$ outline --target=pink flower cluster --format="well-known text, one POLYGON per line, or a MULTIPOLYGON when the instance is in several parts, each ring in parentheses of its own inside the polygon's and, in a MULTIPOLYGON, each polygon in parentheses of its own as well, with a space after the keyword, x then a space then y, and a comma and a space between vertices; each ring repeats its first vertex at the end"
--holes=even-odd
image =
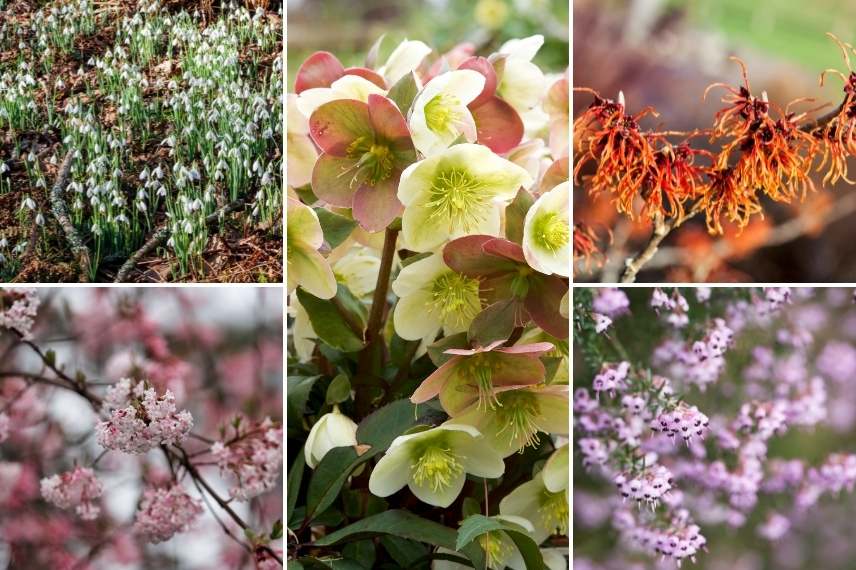
POLYGON ((592 308, 594 312, 604 315, 613 319, 628 312, 630 304, 627 296, 625 292, 617 288, 600 288, 597 291, 592 303, 592 308))
POLYGON ((282 428, 275 424, 267 417, 262 423, 238 432, 234 438, 224 442, 216 442, 210 449, 219 466, 222 473, 230 473, 237 483, 230 490, 230 495, 237 500, 246 501, 267 491, 274 487, 278 479, 283 459, 282 452, 282 428))
POLYGON ((629 498, 634 500, 638 503, 647 503, 652 509, 656 507, 661 499, 671 488, 673 480, 672 473, 665 467, 661 465, 655 465, 636 475, 621 473, 615 476, 614 482, 620 494, 625 499, 629 498))
POLYGON ((687 521, 688 515, 685 511, 679 513, 667 527, 654 526, 648 525, 637 519, 630 511, 622 510, 617 512, 614 518, 614 524, 624 537, 639 548, 652 554, 674 559, 679 567, 683 560, 687 558, 694 562, 696 554, 705 547, 707 541, 701 533, 700 527, 687 521))
POLYGON ((144 453, 161 444, 181 443, 193 427, 193 419, 187 410, 177 411, 174 394, 168 389, 162 396, 158 396, 154 388, 149 387, 143 382, 134 383, 128 379, 123 379, 107 390, 104 400, 105 405, 111 410, 109 419, 98 423, 95 428, 98 443, 104 448, 129 453, 144 453))
POLYGON ((200 503, 185 492, 181 486, 176 484, 169 488, 149 488, 144 491, 140 506, 133 526, 134 532, 142 536, 152 543, 157 543, 167 541, 177 533, 187 531, 203 510, 200 503))
POLYGON ((616 364, 604 364, 601 370, 595 377, 593 381, 593 389, 598 396, 603 392, 609 393, 613 397, 616 392, 625 390, 627 385, 626 382, 630 368, 630 363, 623 361, 616 364))
POLYGON ((689 318, 687 314, 689 310, 689 304, 676 288, 670 296, 657 287, 653 292, 650 303, 651 307, 659 314, 660 310, 665 311, 665 320, 672 326, 676 328, 684 328, 689 322, 689 318))
POLYGON ((62 509, 74 508, 79 516, 85 520, 94 520, 100 514, 100 507, 94 502, 104 493, 102 484, 91 469, 76 466, 73 470, 41 479, 41 495, 47 501, 62 509))
POLYGON ((40 302, 36 289, 32 288, 5 288, 0 290, 0 328, 5 328, 16 331, 25 338, 29 338, 34 321, 40 302))
POLYGON ((709 418, 696 407, 681 403, 674 409, 670 411, 664 411, 651 421, 650 426, 653 431, 663 433, 673 438, 682 437, 688 446, 693 437, 703 438, 709 424, 709 418))

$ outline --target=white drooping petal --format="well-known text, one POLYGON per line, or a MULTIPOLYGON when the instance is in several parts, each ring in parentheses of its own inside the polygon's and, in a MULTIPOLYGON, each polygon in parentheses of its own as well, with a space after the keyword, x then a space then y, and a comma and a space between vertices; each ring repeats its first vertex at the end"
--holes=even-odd
POLYGON ((480 94, 484 87, 485 77, 474 70, 465 69, 447 72, 432 79, 415 98, 410 112, 409 123, 414 145, 423 155, 430 156, 446 149, 462 135, 469 142, 475 141, 477 137, 475 122, 467 106, 471 102, 480 94))
POLYGON ((566 277, 570 276, 571 242, 571 232, 569 212, 570 208, 570 183, 563 182, 539 197, 526 214, 524 224, 523 251, 528 264, 535 270, 545 274, 554 274, 566 277))
POLYGON ((297 200, 289 198, 287 202, 287 233, 286 237, 287 251, 287 290, 290 294, 298 285, 318 298, 327 299, 334 297, 337 290, 336 279, 327 261, 317 250, 323 243, 323 233, 316 212, 297 200))
POLYGON ((546 78, 538 66, 528 60, 511 57, 506 60, 503 75, 497 89, 499 96, 511 105, 521 114, 526 112, 536 107, 546 93, 547 85, 546 78))
POLYGON ((569 444, 566 444, 559 448, 550 456, 543 469, 544 486, 551 492, 558 492, 568 488, 569 480, 569 444))
POLYGON ((353 247, 343 256, 333 264, 334 271, 338 278, 356 297, 361 298, 371 294, 375 289, 381 259, 369 247, 353 247))
POLYGON ((432 49, 424 43, 420 41, 413 41, 404 39, 393 51, 388 58, 386 62, 378 71, 387 81, 389 86, 393 85, 408 73, 416 69, 430 52, 431 54, 432 49))
POLYGON ((299 362, 307 362, 311 359, 315 344, 314 340, 318 338, 312 326, 308 314, 297 299, 296 294, 292 294, 289 303, 294 319, 293 325, 291 331, 291 335, 298 358, 299 362))
POLYGON ((309 467, 314 469, 327 453, 335 447, 352 446, 357 445, 356 436, 357 424, 334 408, 334 411, 323 416, 312 427, 305 443, 304 451, 306 463, 309 467))
POLYGON ((410 461, 409 451, 406 447, 398 446, 394 449, 391 447, 375 466, 371 474, 369 482, 369 491, 377 496, 386 497, 398 491, 406 485, 410 477, 410 461))
POLYGON ((513 58, 522 59, 526 61, 531 61, 543 45, 544 41, 543 35, 538 34, 524 38, 507 40, 499 49, 499 53, 513 58))

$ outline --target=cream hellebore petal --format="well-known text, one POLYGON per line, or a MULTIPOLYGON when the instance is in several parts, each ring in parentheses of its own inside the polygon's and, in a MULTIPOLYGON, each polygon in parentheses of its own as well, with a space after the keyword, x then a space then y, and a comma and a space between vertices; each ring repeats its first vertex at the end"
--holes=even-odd
POLYGON ((299 302, 296 293, 291 293, 289 300, 289 313, 294 319, 290 333, 299 362, 307 362, 311 359, 315 344, 313 341, 318 338, 313 328, 308 314, 299 302))
POLYGON ((392 290, 399 298, 393 313, 393 322, 395 330, 400 337, 406 340, 434 339, 441 328, 448 334, 453 334, 467 330, 474 317, 480 312, 482 307, 479 295, 479 281, 459 274, 447 267, 440 253, 435 253, 425 258, 409 264, 401 270, 392 285, 392 290))
POLYGON ((570 276, 571 240, 570 218, 569 214, 570 186, 569 182, 564 182, 541 195, 529 209, 525 217, 523 235, 523 250, 527 263, 535 270, 548 275, 554 274, 566 277, 570 276))
POLYGON ((360 76, 354 75, 345 75, 332 83, 330 87, 314 88, 308 89, 300 93, 297 98, 296 105, 300 112, 308 119, 317 108, 324 104, 335 100, 346 99, 352 99, 367 103, 369 95, 374 94, 385 96, 387 92, 374 83, 360 76))
POLYGON ((402 217, 402 235, 407 248, 420 252, 431 251, 448 240, 467 235, 479 234, 496 236, 501 234, 501 215, 507 205, 516 195, 520 187, 528 188, 534 181, 525 169, 495 154, 483 145, 463 143, 450 147, 441 153, 412 164, 403 171, 398 190, 398 198, 406 208, 402 217))
POLYGON ((471 143, 477 139, 476 125, 467 105, 479 96, 485 86, 485 77, 479 72, 467 68, 444 73, 434 78, 422 89, 413 102, 409 118, 409 125, 414 145, 423 155, 430 156, 447 148, 462 135, 471 143))
POLYGON ((431 48, 421 41, 413 41, 405 39, 392 51, 385 64, 378 69, 379 74, 383 76, 387 81, 388 85, 393 85, 408 73, 416 69, 426 57, 432 52, 431 48))
POLYGON ((306 463, 310 468, 314 469, 331 449, 338 447, 357 446, 356 436, 357 424, 339 411, 338 407, 334 406, 334 410, 320 418, 313 426, 306 440, 304 451, 306 463))
POLYGON ((296 188, 301 187, 311 182, 312 170, 318 157, 318 152, 309 135, 308 120, 297 108, 297 95, 289 93, 287 97, 287 168, 286 172, 288 185, 296 188))
POLYGON ((530 521, 535 529, 532 535, 535 542, 539 544, 552 534, 556 533, 566 535, 569 527, 569 506, 567 489, 556 493, 551 492, 544 486, 543 471, 536 474, 533 479, 519 486, 500 501, 499 509, 501 514, 520 516, 530 521))
POLYGON ((375 288, 380 265, 380 258, 370 247, 356 246, 351 248, 339 259, 333 263, 333 270, 337 280, 346 286, 352 294, 358 298, 362 298, 372 294, 375 288))
MULTIPOLYGON (((544 549, 541 549, 541 554, 547 570, 568 570, 568 562, 563 553, 563 549, 557 548, 548 548, 544 549)), ((564 553, 568 552, 565 548, 564 553)))
POLYGON ((554 451, 548 459, 542 471, 543 475, 544 484, 547 489, 552 492, 558 492, 567 489, 569 484, 569 444, 566 443, 554 451))
POLYGON ((324 299, 332 298, 336 294, 337 286, 335 277, 325 258, 317 251, 323 243, 323 234, 317 214, 311 208, 292 198, 288 198, 287 203, 286 230, 288 294, 298 286, 315 296, 324 299))
POLYGON ((499 53, 506 56, 501 80, 497 88, 497 93, 517 110, 522 113, 536 106, 545 94, 547 87, 547 81, 542 71, 531 61, 543 44, 544 38, 540 35, 535 35, 527 38, 509 40, 500 48, 499 53))
POLYGON ((463 487, 467 473, 486 478, 499 478, 504 471, 504 464, 501 457, 481 442, 482 436, 474 427, 446 423, 440 426, 419 432, 397 437, 373 470, 369 482, 369 490, 377 496, 386 497, 396 492, 406 485, 417 498, 426 503, 445 508, 455 500, 463 487))

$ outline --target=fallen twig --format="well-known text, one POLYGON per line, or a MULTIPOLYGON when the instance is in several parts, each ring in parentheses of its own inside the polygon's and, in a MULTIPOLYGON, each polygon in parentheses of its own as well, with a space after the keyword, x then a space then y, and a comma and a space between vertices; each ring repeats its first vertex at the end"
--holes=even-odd
POLYGON ((73 254, 81 269, 81 281, 89 281, 89 276, 91 269, 91 260, 89 250, 83 242, 69 217, 67 208, 62 195, 70 173, 74 151, 69 149, 59 169, 55 183, 50 192, 51 209, 54 217, 62 228, 73 254))
MULTIPOLYGON (((121 283, 126 281, 130 273, 141 260, 144 257, 157 248, 162 246, 168 240, 170 233, 169 226, 165 225, 159 229, 135 252, 130 256, 120 268, 115 277, 114 283, 121 283)), ((222 217, 234 212, 241 210, 245 204, 244 199, 239 199, 220 208, 205 218, 205 222, 208 226, 219 222, 222 217)))

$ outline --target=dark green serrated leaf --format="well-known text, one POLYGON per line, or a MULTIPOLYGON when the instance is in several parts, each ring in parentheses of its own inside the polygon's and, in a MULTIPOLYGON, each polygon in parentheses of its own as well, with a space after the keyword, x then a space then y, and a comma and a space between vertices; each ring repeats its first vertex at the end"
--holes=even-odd
POLYGON ((320 339, 332 347, 345 352, 359 352, 363 347, 364 343, 349 326, 334 304, 327 300, 320 299, 299 288, 297 292, 298 299, 308 314, 314 330, 320 339))
POLYGON ((469 544, 478 537, 492 531, 504 530, 501 521, 479 514, 475 514, 466 518, 460 526, 458 531, 455 550, 460 550, 469 544))
POLYGON ((471 516, 464 520, 459 529, 456 544, 457 550, 465 549, 468 545, 476 546, 473 542, 476 538, 489 532, 501 531, 506 533, 516 545, 524 560, 527 570, 544 570, 544 562, 539 547, 523 528, 509 522, 477 514, 471 516))
POLYGON ((304 569, 304 565, 300 562, 295 560, 289 560, 291 561, 287 561, 287 567, 286 565, 287 570, 302 570, 304 569))
POLYGON ((332 250, 346 240, 358 223, 354 220, 330 211, 324 208, 315 208, 314 210, 318 216, 325 240, 329 245, 332 250))
POLYGON ((288 472, 287 481, 287 493, 286 520, 291 527, 292 525, 292 517, 298 497, 303 479, 305 467, 305 458, 304 449, 302 446, 288 472))
POLYGON ((532 195, 526 189, 520 188, 514 200, 506 207, 506 239, 522 245, 523 237, 523 232, 525 217, 534 202, 532 195))
POLYGON ((469 340, 482 346, 486 346, 495 341, 508 339, 513 331, 518 318, 520 302, 516 299, 507 299, 492 304, 480 312, 472 322, 467 334, 469 340))
POLYGON ((393 101, 398 107, 402 114, 406 117, 419 89, 417 79, 412 71, 403 76, 400 80, 394 84, 386 96, 393 101))
POLYGON ((376 560, 376 547, 372 540, 363 540, 350 543, 344 546, 342 553, 345 558, 355 561, 365 568, 373 568, 376 560))
POLYGON ((505 531, 514 542, 524 560, 527 570, 544 570, 545 566, 541 552, 538 546, 530 536, 522 530, 513 530, 511 524, 505 523, 505 531))
POLYGON ((320 376, 287 376, 287 406, 288 428, 289 432, 301 432, 304 430, 302 422, 305 411, 306 404, 313 386, 320 376))
POLYGON ((306 520, 311 520, 326 509, 334 502, 351 472, 359 465, 371 458, 375 454, 371 449, 359 457, 353 447, 338 447, 330 450, 317 466, 310 480, 307 496, 307 503, 306 520))
POLYGON ((346 401, 350 398, 351 386, 350 382, 346 374, 339 374, 332 380, 327 389, 326 396, 326 403, 330 405, 338 404, 346 401))
POLYGON ((377 452, 386 450, 395 438, 402 434, 416 423, 416 406, 407 399, 401 399, 393 402, 377 410, 362 420, 359 425, 356 433, 357 441, 361 443, 371 445, 373 450, 377 452))
POLYGON ((385 535, 380 538, 381 544, 390 556, 403 568, 409 568, 418 560, 429 554, 428 548, 422 543, 392 535, 385 535))

